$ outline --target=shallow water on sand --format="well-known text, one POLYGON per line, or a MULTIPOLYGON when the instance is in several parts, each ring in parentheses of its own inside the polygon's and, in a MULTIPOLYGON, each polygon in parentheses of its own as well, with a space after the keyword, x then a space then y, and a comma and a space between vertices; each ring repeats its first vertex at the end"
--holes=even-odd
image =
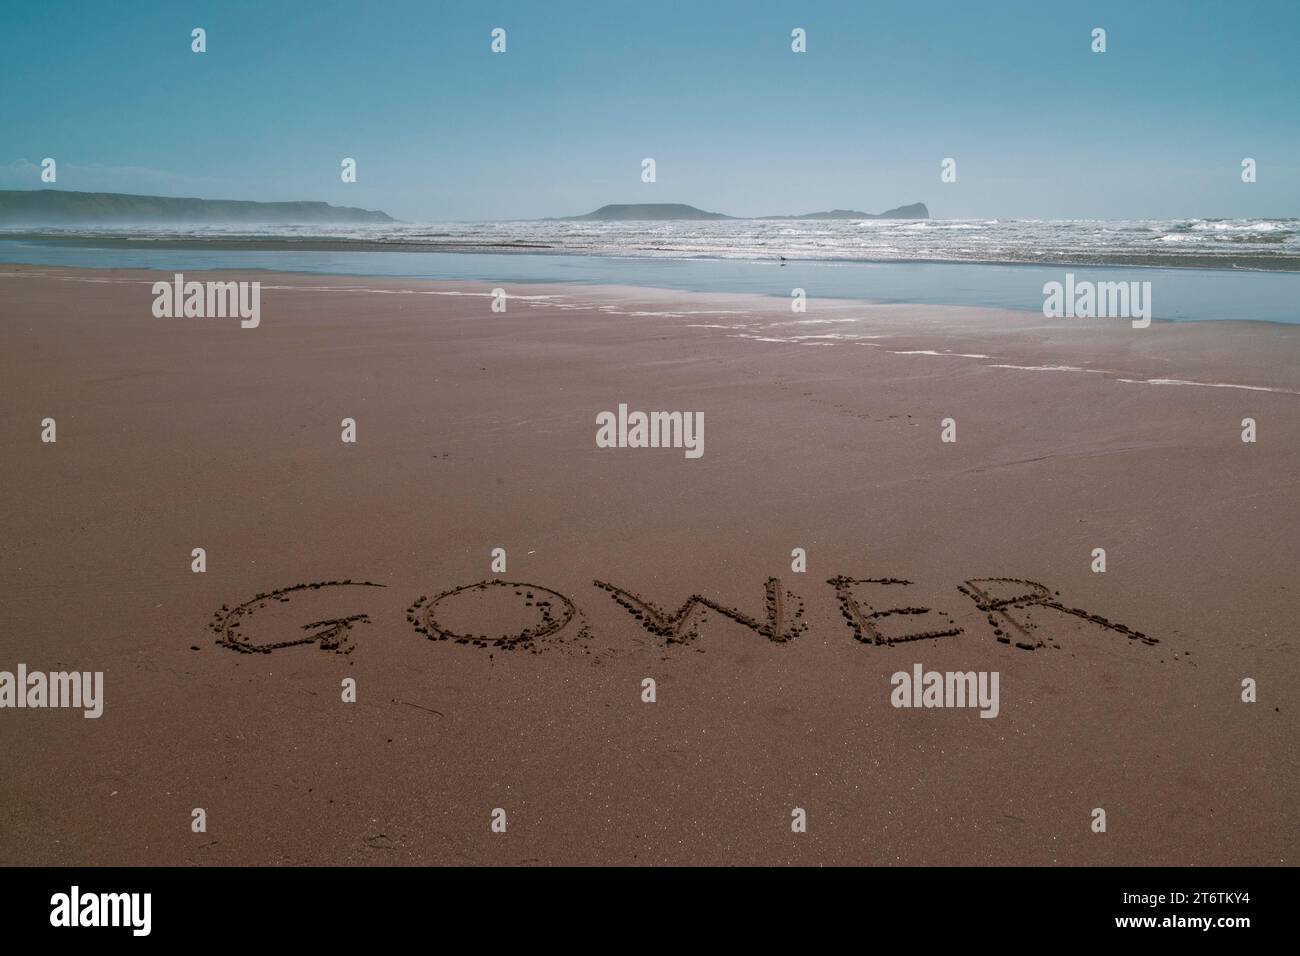
POLYGON ((971 264, 967 263, 788 261, 651 257, 437 252, 231 250, 202 248, 95 248, 21 240, 0 240, 0 262, 67 267, 165 270, 270 270, 303 273, 482 281, 507 284, 549 282, 610 284, 708 292, 752 293, 784 297, 801 287, 809 298, 842 298, 891 303, 940 304, 1042 311, 1045 285, 1073 273, 1076 282, 1151 282, 1152 317, 1158 321, 1245 320, 1300 324, 1300 273, 1174 268, 971 264))

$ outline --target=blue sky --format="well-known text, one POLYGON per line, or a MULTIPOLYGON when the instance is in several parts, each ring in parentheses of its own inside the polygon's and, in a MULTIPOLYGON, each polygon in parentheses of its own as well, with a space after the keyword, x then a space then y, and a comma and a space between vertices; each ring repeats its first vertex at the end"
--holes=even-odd
POLYGON ((1300 2, 935 2, 569 2, 210 2, 4 3, 0 26, 0 188, 36 188, 41 158, 57 158, 60 188, 255 199, 313 199, 385 210, 403 219, 518 218, 579 213, 608 202, 684 202, 741 216, 838 208, 873 210, 924 200, 936 217, 1089 217, 1300 216, 1300 2), (358 183, 342 184, 338 165, 344 156, 358 159, 358 183), (493 27, 507 29, 507 53, 495 56, 488 48, 493 27), (190 52, 190 30, 207 29, 208 53, 190 52), (807 29, 808 53, 791 53, 790 30, 807 29), (940 183, 940 160, 957 159, 957 183, 940 183), (1258 160, 1258 182, 1241 183, 1241 159, 1258 160), (1092 28, 1107 29, 1107 53, 1090 52, 1092 28), (642 157, 656 159, 658 182, 641 183, 642 157))

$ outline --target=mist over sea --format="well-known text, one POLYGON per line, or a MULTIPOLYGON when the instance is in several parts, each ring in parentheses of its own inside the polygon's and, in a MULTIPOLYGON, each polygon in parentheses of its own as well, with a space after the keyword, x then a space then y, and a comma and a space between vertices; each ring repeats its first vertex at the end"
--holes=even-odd
POLYGON ((841 261, 909 261, 1120 265, 1300 271, 1300 219, 1034 220, 812 220, 736 219, 711 221, 580 221, 546 220, 481 222, 277 225, 12 227, 0 230, 0 239, 7 235, 126 242, 181 240, 227 243, 283 241, 290 249, 323 240, 371 245, 418 246, 433 251, 505 251, 612 256, 699 257, 733 259, 795 259, 841 261))

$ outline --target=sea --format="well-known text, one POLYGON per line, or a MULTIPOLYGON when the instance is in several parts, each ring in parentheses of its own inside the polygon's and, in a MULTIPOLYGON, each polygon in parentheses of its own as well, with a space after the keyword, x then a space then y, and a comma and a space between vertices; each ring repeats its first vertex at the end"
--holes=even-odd
POLYGON ((598 222, 559 220, 338 225, 268 225, 134 226, 0 229, 0 262, 71 267, 188 270, 258 270, 512 283, 591 283, 657 287, 704 292, 745 292, 787 297, 798 287, 809 297, 851 298, 875 302, 961 305, 1042 311, 1045 285, 1073 274, 1076 282, 1150 281, 1154 319, 1171 321, 1236 320, 1300 323, 1300 219, 1037 220, 766 220, 598 222))

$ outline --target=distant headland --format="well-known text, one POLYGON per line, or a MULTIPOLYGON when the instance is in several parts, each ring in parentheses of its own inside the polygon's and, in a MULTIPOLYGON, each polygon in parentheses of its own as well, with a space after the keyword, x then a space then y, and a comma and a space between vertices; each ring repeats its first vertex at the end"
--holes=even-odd
POLYGON ((184 198, 48 189, 31 190, 0 190, 0 224, 57 224, 259 223, 382 223, 395 221, 384 212, 329 205, 323 202, 265 202, 184 198))
MULTIPOLYGON (((684 220, 726 220, 745 217, 735 217, 721 213, 705 211, 691 205, 676 203, 662 204, 612 204, 603 206, 593 212, 577 216, 559 217, 561 221, 645 221, 684 220)), ((878 219, 929 219, 930 215, 924 203, 913 203, 888 210, 878 214, 840 209, 796 215, 773 215, 754 217, 758 219, 789 220, 878 219)))
MULTIPOLYGON (((0 225, 22 225, 233 224, 357 224, 398 222, 383 211, 333 205, 316 201, 270 202, 202 199, 99 192, 48 189, 0 190, 0 225)), ((608 204, 582 216, 552 217, 544 221, 622 221, 729 220, 749 218, 708 211, 682 203, 608 204)), ((792 215, 770 215, 751 218, 769 220, 832 220, 927 219, 931 217, 925 203, 913 203, 877 213, 841 209, 792 215)))

